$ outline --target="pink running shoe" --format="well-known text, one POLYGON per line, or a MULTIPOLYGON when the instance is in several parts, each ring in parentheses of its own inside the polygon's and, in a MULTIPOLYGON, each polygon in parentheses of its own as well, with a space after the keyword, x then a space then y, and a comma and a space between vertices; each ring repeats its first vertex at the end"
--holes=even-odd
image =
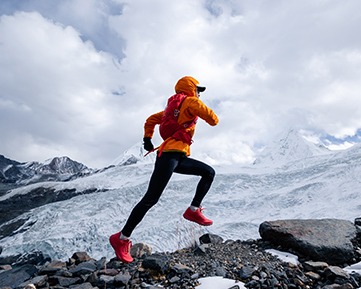
POLYGON ((121 232, 120 232, 110 236, 109 241, 115 252, 117 258, 121 261, 125 263, 130 263, 134 260, 133 259, 129 252, 132 245, 130 240, 121 240, 120 237, 121 232))
POLYGON ((213 224, 213 221, 205 217, 202 212, 204 210, 203 208, 199 208, 195 211, 193 211, 189 208, 184 212, 183 217, 188 220, 196 223, 203 226, 209 226, 213 224))

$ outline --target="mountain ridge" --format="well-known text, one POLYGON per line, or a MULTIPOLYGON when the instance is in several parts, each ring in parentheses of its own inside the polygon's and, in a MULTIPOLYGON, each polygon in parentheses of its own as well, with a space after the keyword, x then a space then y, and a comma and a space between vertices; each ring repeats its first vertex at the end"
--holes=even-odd
POLYGON ((66 156, 51 158, 42 163, 33 161, 29 162, 21 163, 17 161, 9 159, 2 155, 0 155, 0 183, 11 183, 21 185, 25 185, 38 182, 47 181, 64 181, 92 172, 92 170, 85 166, 85 165, 73 160, 66 156))

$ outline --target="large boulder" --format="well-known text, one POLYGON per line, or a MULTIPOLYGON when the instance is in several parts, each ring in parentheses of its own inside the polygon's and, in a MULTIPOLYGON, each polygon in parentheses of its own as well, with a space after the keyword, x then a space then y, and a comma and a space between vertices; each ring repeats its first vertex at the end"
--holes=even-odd
POLYGON ((267 221, 262 223, 259 228, 259 232, 263 240, 266 240, 277 246, 293 251, 306 258, 316 261, 323 261, 333 265, 339 265, 348 264, 355 261, 355 249, 352 243, 356 238, 356 226, 351 222, 346 220, 332 219, 307 219, 303 220, 287 220, 267 221))

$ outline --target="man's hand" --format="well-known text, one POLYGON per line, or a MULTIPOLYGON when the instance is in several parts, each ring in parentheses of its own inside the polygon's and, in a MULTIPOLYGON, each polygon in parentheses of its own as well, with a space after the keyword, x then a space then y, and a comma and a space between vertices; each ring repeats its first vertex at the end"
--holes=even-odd
POLYGON ((144 137, 143 140, 144 149, 148 151, 152 151, 154 148, 153 143, 152 145, 151 138, 149 137, 144 137))

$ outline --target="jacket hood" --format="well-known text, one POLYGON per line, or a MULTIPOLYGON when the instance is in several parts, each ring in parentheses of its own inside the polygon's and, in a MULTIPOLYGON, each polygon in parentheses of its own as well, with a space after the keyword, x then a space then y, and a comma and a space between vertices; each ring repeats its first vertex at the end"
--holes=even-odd
POLYGON ((183 93, 189 96, 195 96, 196 94, 197 86, 199 83, 199 81, 194 78, 190 76, 185 76, 178 80, 178 81, 175 86, 175 92, 178 93, 183 93))

